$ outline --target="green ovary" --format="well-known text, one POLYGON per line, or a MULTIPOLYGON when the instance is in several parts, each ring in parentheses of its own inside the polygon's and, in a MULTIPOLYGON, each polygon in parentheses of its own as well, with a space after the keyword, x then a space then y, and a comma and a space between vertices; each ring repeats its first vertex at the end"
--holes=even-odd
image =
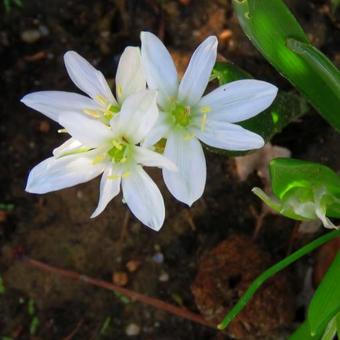
POLYGON ((167 111, 168 112, 170 117, 171 123, 179 127, 186 128, 190 123, 192 118, 190 105, 189 107, 183 104, 175 102, 171 105, 167 111))
POLYGON ((107 108, 104 113, 104 117, 109 121, 120 111, 120 107, 121 106, 117 105, 110 104, 107 108))
POLYGON ((132 145, 131 145, 127 142, 123 140, 114 140, 112 141, 111 142, 112 146, 107 152, 108 155, 112 162, 113 163, 126 163, 130 158, 131 160, 132 152, 132 145))

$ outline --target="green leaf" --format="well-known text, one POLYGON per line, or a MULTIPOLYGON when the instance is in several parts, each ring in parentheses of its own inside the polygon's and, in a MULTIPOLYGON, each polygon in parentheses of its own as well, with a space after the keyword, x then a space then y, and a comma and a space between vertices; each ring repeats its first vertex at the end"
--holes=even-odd
POLYGON ((276 134, 282 131, 283 128, 293 121, 307 112, 308 108, 305 101, 298 96, 292 93, 280 92, 272 105, 267 110, 252 118, 240 123, 243 127, 261 135, 267 143, 275 134, 276 134))
POLYGON ((2 277, 0 275, 0 295, 4 294, 6 291, 2 277))
POLYGON ((289 340, 318 340, 322 337, 320 336, 313 336, 311 335, 309 325, 307 321, 306 321, 302 323, 288 339, 289 340))
POLYGON ((23 5, 22 0, 3 0, 3 2, 5 9, 6 13, 9 14, 11 10, 13 4, 12 3, 12 2, 19 7, 22 7, 23 5))
POLYGON ((38 318, 39 317, 34 316, 32 320, 31 319, 30 329, 30 333, 31 335, 35 335, 39 326, 40 322, 38 318))
MULTIPOLYGON (((303 98, 292 93, 284 92, 279 92, 271 107, 254 117, 239 123, 239 125, 262 136, 267 143, 275 134, 279 132, 292 121, 293 121, 304 114, 309 110, 306 102, 303 98)), ((221 85, 237 80, 251 78, 251 75, 228 61, 222 63, 216 63, 212 73, 213 78, 217 79, 221 85)), ((209 151, 215 152, 221 154, 226 154, 232 156, 244 155, 249 152, 236 152, 223 150, 206 146, 209 151)))
POLYGON ((262 273, 254 280, 246 291, 236 304, 225 316, 217 328, 221 330, 225 329, 230 323, 243 309, 259 288, 269 279, 277 273, 296 261, 307 254, 316 249, 327 242, 335 238, 340 236, 340 230, 335 230, 326 234, 316 239, 309 243, 275 264, 262 273))
POLYGON ((106 335, 107 332, 111 324, 112 319, 111 318, 109 315, 105 320, 101 328, 100 333, 102 335, 106 335))
MULTIPOLYGON (((298 188, 308 188, 325 187, 327 193, 334 195, 335 198, 340 199, 340 177, 331 169, 321 164, 312 162, 295 159, 285 158, 276 158, 270 162, 270 171, 273 194, 281 201, 290 190, 298 188)), ((327 216, 334 217, 340 217, 340 202, 329 202, 327 209, 327 216)))
POLYGON ((331 319, 326 328, 324 332, 321 340, 333 340, 337 330, 336 317, 335 317, 331 319))
POLYGON ((117 292, 114 292, 114 293, 119 300, 125 304, 129 304, 131 302, 129 298, 122 294, 117 292))
POLYGON ((248 79, 253 78, 250 74, 229 61, 227 62, 217 62, 214 67, 212 73, 212 77, 213 79, 217 79, 219 83, 219 85, 223 85, 229 83, 233 81, 244 79, 248 79))
POLYGON ((337 332, 338 340, 340 339, 340 313, 338 313, 336 317, 337 332))
POLYGON ((15 205, 11 203, 8 204, 4 203, 0 203, 0 210, 6 211, 8 212, 12 211, 15 207, 15 205))
POLYGON ((317 334, 321 330, 325 328, 328 323, 340 310, 340 252, 338 252, 337 256, 331 265, 316 291, 309 306, 308 311, 308 320, 312 335, 317 334))
POLYGON ((255 46, 274 67, 294 85, 297 89, 303 93, 310 102, 329 123, 340 131, 340 114, 339 110, 340 102, 340 72, 325 55, 311 45, 307 37, 299 24, 282 0, 233 0, 233 6, 242 28, 248 37, 255 46))
POLYGON ((337 11, 340 6, 340 0, 331 0, 331 6, 332 14, 335 15, 337 11))
POLYGON ((35 314, 35 310, 34 301, 33 299, 29 299, 27 305, 27 311, 30 316, 33 316, 35 314))

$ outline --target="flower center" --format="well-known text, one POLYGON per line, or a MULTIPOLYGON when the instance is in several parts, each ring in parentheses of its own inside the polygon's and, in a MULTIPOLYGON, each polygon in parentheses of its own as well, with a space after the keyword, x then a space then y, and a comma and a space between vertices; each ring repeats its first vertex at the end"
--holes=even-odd
POLYGON ((103 113, 104 117, 105 118, 109 121, 108 122, 120 111, 120 106, 118 104, 114 105, 112 104, 108 104, 108 105, 103 113))
POLYGON ((109 124, 110 120, 120 111, 120 105, 118 104, 114 104, 110 103, 107 99, 100 95, 97 95, 95 98, 96 102, 101 106, 96 109, 90 109, 84 108, 83 112, 90 116, 98 119, 102 118, 103 122, 107 124, 109 124))
POLYGON ((132 152, 132 145, 130 144, 126 141, 122 139, 115 139, 111 141, 111 143, 112 147, 107 151, 107 153, 113 164, 114 163, 126 163, 130 158, 131 160, 132 152))
POLYGON ((179 127, 186 128, 190 123, 192 118, 191 111, 191 107, 183 104, 181 103, 175 102, 173 103, 172 103, 168 110, 168 112, 170 116, 171 122, 175 125, 179 127))

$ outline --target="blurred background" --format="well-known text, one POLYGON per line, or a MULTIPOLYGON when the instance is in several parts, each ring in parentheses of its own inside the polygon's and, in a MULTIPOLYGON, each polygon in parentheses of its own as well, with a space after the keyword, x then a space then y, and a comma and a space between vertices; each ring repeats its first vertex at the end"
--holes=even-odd
MULTIPOLYGON (((319 282, 329 257, 339 245, 333 243, 288 269, 268 283, 224 334, 133 301, 127 300, 108 291, 72 281, 29 267, 19 259, 22 254, 44 262, 105 280, 203 314, 216 324, 237 300, 255 277, 268 266, 316 236, 320 231, 316 229, 314 233, 301 233, 293 221, 264 212, 259 201, 250 191, 252 187, 266 185, 263 173, 266 162, 249 163, 206 152, 208 171, 207 187, 203 196, 190 209, 171 198, 162 181, 161 172, 156 170, 149 172, 158 184, 165 198, 167 215, 163 228, 157 233, 146 228, 129 213, 119 197, 113 200, 102 214, 94 220, 88 219, 97 204, 99 185, 98 180, 72 188, 40 196, 24 192, 28 172, 33 166, 51 155, 52 150, 66 139, 65 135, 57 133, 57 124, 20 103, 20 98, 27 93, 42 90, 59 90, 79 92, 68 78, 63 62, 63 54, 68 50, 75 50, 101 70, 112 85, 119 57, 127 45, 140 46, 139 35, 142 30, 152 31, 162 39, 170 50, 182 75, 194 48, 210 34, 219 38, 219 58, 230 60, 259 79, 268 81, 285 90, 292 90, 291 85, 275 71, 255 49, 242 32, 229 0, 103 0, 99 1, 81 0, 66 1, 56 0, 0 0, 0 134, 1 138, 0 189, 0 335, 1 339, 159 339, 284 339, 302 320, 313 287, 319 282), (247 168, 248 178, 242 171, 242 166, 247 168)), ((293 157, 322 162, 336 170, 340 170, 339 137, 311 108, 307 115, 287 127, 271 143, 289 149, 293 157)), ((285 0, 312 41, 339 67, 340 62, 339 43, 339 18, 334 0, 285 0)), ((273 155, 270 146, 265 156, 259 156, 263 161, 273 155)))

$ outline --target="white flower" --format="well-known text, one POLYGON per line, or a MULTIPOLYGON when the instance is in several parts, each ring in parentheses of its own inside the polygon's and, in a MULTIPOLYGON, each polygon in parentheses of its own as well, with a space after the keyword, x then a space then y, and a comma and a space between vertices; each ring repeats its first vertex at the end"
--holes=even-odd
POLYGON ((256 195, 273 210, 287 217, 300 221, 311 221, 320 220, 325 228, 330 229, 334 228, 339 230, 339 226, 335 226, 331 220, 326 215, 328 206, 335 203, 339 204, 340 202, 336 197, 327 191, 323 185, 319 187, 306 188, 304 187, 293 187, 287 191, 283 199, 280 200, 274 196, 272 197, 268 196, 263 190, 257 187, 253 188, 252 192, 256 195))
POLYGON ((67 71, 74 84, 89 96, 80 95, 76 93, 60 91, 43 91, 31 93, 23 97, 21 101, 28 106, 44 114, 48 117, 58 122, 61 113, 69 111, 78 112, 100 120, 107 124, 114 115, 120 111, 121 106, 126 98, 130 95, 145 89, 146 83, 141 64, 140 55, 140 49, 136 47, 127 47, 124 51, 120 59, 116 76, 116 100, 111 91, 102 73, 96 69, 77 53, 73 51, 68 51, 64 56, 64 60, 67 71))
POLYGON ((160 116, 156 125, 144 142, 146 147, 156 143, 162 138, 167 138, 164 155, 175 163, 180 171, 173 173, 163 168, 164 180, 171 193, 179 200, 190 205, 203 194, 206 180, 206 165, 203 150, 199 140, 208 145, 218 148, 229 150, 245 150, 261 148, 264 144, 262 137, 239 126, 234 123, 253 117, 271 105, 277 93, 277 87, 265 82, 254 80, 244 80, 236 81, 220 87, 208 94, 202 97, 208 83, 211 72, 216 60, 217 50, 217 40, 214 36, 209 37, 197 48, 192 57, 182 80, 179 81, 174 63, 169 53, 161 41, 153 34, 146 32, 141 32, 142 46, 141 50, 143 67, 148 87, 158 91, 158 102, 160 110, 160 116))
MULTIPOLYGON (((95 217, 103 211, 107 205, 120 191, 122 185, 123 198, 134 215, 146 225, 155 230, 159 230, 164 222, 165 211, 163 198, 157 186, 145 172, 141 166, 153 166, 175 170, 175 165, 163 156, 139 145, 156 122, 158 115, 158 111, 156 103, 156 91, 142 90, 131 95, 125 99, 120 109, 120 113, 112 118, 108 125, 98 119, 82 114, 81 110, 65 110, 58 114, 58 121, 68 132, 72 137, 61 146, 54 150, 54 156, 45 160, 33 168, 29 175, 26 191, 41 194, 76 185, 90 180, 102 173, 99 202, 97 208, 91 217, 95 217)), ((91 79, 85 78, 90 81, 84 83, 89 84, 91 79)), ((81 82, 77 86, 82 87, 81 82)))

